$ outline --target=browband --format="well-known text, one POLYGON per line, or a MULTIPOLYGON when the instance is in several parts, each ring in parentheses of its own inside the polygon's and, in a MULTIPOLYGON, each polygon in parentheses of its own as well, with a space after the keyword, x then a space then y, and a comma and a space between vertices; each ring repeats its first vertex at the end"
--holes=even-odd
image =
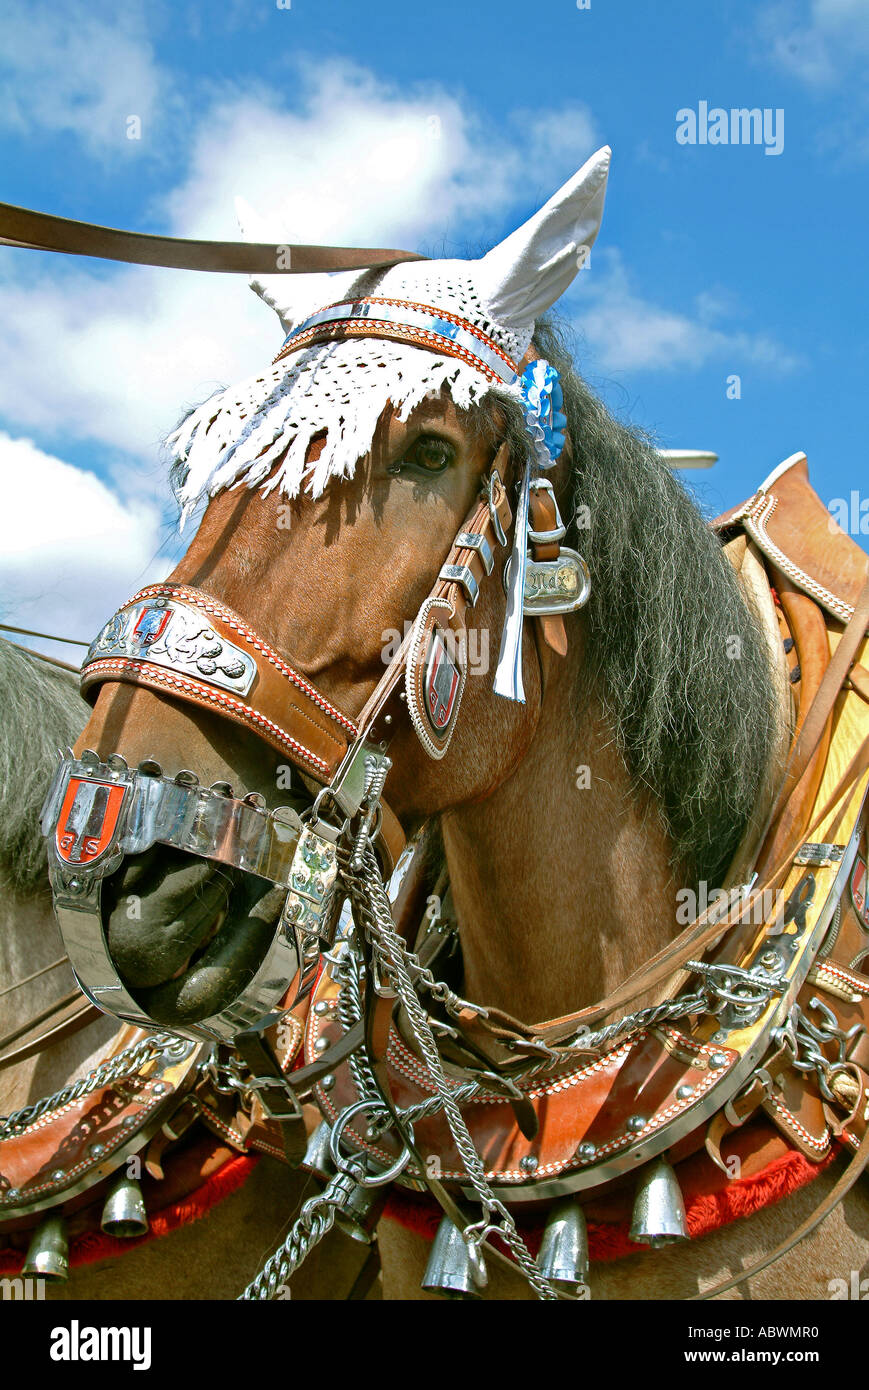
POLYGON ((399 341, 457 358, 479 371, 489 379, 512 384, 518 376, 518 366, 490 336, 464 318, 441 309, 407 300, 370 296, 338 303, 319 310, 289 333, 274 361, 279 362, 291 353, 320 341, 335 341, 347 336, 377 337, 399 341))

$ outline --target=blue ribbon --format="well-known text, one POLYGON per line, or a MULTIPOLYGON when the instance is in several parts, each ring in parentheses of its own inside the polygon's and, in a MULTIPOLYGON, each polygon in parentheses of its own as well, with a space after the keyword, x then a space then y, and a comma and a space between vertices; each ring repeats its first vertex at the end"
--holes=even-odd
POLYGON ((563 412, 563 392, 557 370, 544 360, 537 360, 527 366, 518 383, 528 430, 535 443, 538 463, 541 468, 552 467, 562 452, 565 441, 566 416, 563 412))

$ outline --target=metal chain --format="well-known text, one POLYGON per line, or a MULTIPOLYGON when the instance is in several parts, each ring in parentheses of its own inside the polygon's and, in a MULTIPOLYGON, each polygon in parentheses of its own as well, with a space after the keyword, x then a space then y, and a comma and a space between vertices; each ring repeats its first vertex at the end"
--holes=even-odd
POLYGON ((498 1234, 509 1248, 526 1279, 541 1299, 556 1300, 557 1295, 550 1282, 541 1275, 517 1229, 512 1215, 491 1189, 484 1168, 444 1071, 437 1043, 414 988, 411 972, 419 976, 421 967, 415 956, 409 952, 395 930, 390 905, 370 843, 362 856, 362 869, 358 872, 352 870, 348 853, 338 848, 339 870, 352 905, 355 919, 365 931, 379 962, 391 976, 438 1095, 455 1144, 469 1181, 484 1209, 484 1219, 473 1227, 477 1249, 491 1234, 498 1234))
POLYGON ((57 1109, 140 1069, 147 1061, 154 1060, 170 1046, 183 1041, 171 1034, 154 1034, 130 1046, 77 1081, 50 1096, 45 1097, 6 1116, 0 1116, 0 1140, 22 1132, 43 1115, 57 1109))
POLYGON ((535 1061, 532 1067, 517 1073, 524 1078, 534 1076, 555 1064, 577 1054, 599 1054, 607 1044, 622 1036, 664 1021, 671 1021, 701 1011, 707 1013, 710 1000, 709 992, 705 988, 701 991, 652 1006, 622 1018, 593 1032, 579 1033, 577 1040, 551 1047, 541 1039, 522 1040, 518 1046, 543 1053, 542 1061, 535 1061))
POLYGON ((596 1054, 619 1037, 667 1021, 673 1021, 696 1013, 717 1014, 728 1003, 744 1004, 747 1000, 756 1005, 766 1004, 774 993, 781 993, 781 983, 751 970, 735 966, 718 966, 699 961, 687 961, 685 967, 704 975, 702 986, 696 992, 654 1005, 626 1016, 593 1032, 579 1030, 574 1040, 555 1046, 548 1045, 541 1039, 516 1040, 516 1049, 525 1048, 542 1054, 542 1059, 518 1074, 524 1078, 532 1076, 575 1054, 596 1054), (735 993, 734 984, 743 992, 735 993))
POLYGON ((282 1246, 273 1254, 237 1301, 268 1301, 274 1299, 280 1287, 295 1273, 309 1253, 334 1226, 339 1205, 343 1205, 343 1199, 346 1194, 346 1185, 341 1189, 342 1202, 337 1202, 335 1189, 342 1178, 346 1181, 345 1175, 339 1173, 321 1193, 316 1194, 306 1202, 282 1246))

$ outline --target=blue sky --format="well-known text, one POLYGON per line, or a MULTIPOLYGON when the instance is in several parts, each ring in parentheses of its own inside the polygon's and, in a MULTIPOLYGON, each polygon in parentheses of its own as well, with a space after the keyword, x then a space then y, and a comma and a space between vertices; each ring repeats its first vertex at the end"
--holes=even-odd
MULTIPOLYGON (((0 199, 73 217, 175 235, 236 237, 233 197, 239 193, 294 240, 407 246, 433 254, 478 254, 529 215, 602 143, 614 151, 604 223, 590 263, 560 306, 577 328, 579 368, 617 414, 653 432, 662 446, 713 449, 721 456, 714 471, 688 475, 710 514, 744 497, 784 457, 803 448, 822 499, 869 495, 865 417, 867 358, 866 228, 869 212, 869 3, 865 0, 666 0, 545 1, 537 6, 492 0, 413 7, 390 0, 243 0, 111 5, 4 0, 0 22, 0 199), (701 104, 777 111, 782 153, 766 154, 763 144, 679 144, 676 113, 701 104), (732 376, 740 377, 740 398, 726 394, 732 376)), ((3 620, 86 636, 141 583, 165 571, 171 549, 159 440, 185 406, 268 362, 280 337, 278 322, 238 278, 153 271, 4 250, 0 256, 0 465, 7 499, 0 590, 3 620)))

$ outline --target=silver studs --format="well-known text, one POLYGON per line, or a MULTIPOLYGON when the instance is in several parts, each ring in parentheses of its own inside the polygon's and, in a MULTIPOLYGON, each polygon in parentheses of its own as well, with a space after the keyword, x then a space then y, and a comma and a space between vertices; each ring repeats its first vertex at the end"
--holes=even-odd
POLYGON ((16 1201, 20 1195, 20 1190, 16 1188, 9 1188, 5 1194, 1 1194, 4 1201, 12 1202, 16 1201))
POLYGON ((576 1159, 581 1162, 586 1163, 592 1161, 595 1157, 597 1152, 596 1145, 589 1141, 583 1141, 578 1147, 576 1151, 576 1159))
POLYGON ((96 1142, 89 1146, 88 1151, 91 1156, 95 1158, 99 1158, 105 1153, 106 1147, 102 1142, 96 1142))
POLYGON ((325 1001, 316 1001, 314 1008, 314 1013, 319 1016, 325 1015, 329 1009, 329 1004, 325 1001))
POLYGON ((676 1093, 677 1099, 682 1100, 688 1099, 694 1095, 695 1091, 694 1085, 684 1084, 678 1087, 676 1093))
POLYGON ((628 1120, 626 1126, 629 1133, 638 1133, 644 1129, 647 1122, 643 1116, 637 1115, 633 1115, 628 1120))
POLYGON ((321 1090, 328 1091, 334 1088, 335 1082, 335 1076, 332 1074, 327 1074, 321 1079, 320 1084, 321 1090))
POLYGON ((524 1172, 531 1173, 535 1172, 539 1165, 539 1161, 537 1157, 533 1155, 525 1155, 520 1159, 519 1166, 524 1172))
POLYGON ((329 1047, 329 1042, 327 1038, 323 1037, 319 1037, 314 1044, 314 1050, 319 1053, 323 1052, 329 1047))
POLYGON ((154 1095, 161 1095, 166 1092, 167 1088, 164 1083, 157 1081, 152 1087, 152 1091, 154 1095))
POLYGON ((713 1052, 709 1059, 709 1065, 713 1068, 718 1069, 727 1065, 728 1059, 725 1053, 719 1052, 713 1052))
POLYGON ((51 1181, 54 1183, 61 1183, 66 1177, 65 1169, 57 1169, 52 1172, 51 1177, 51 1181))

